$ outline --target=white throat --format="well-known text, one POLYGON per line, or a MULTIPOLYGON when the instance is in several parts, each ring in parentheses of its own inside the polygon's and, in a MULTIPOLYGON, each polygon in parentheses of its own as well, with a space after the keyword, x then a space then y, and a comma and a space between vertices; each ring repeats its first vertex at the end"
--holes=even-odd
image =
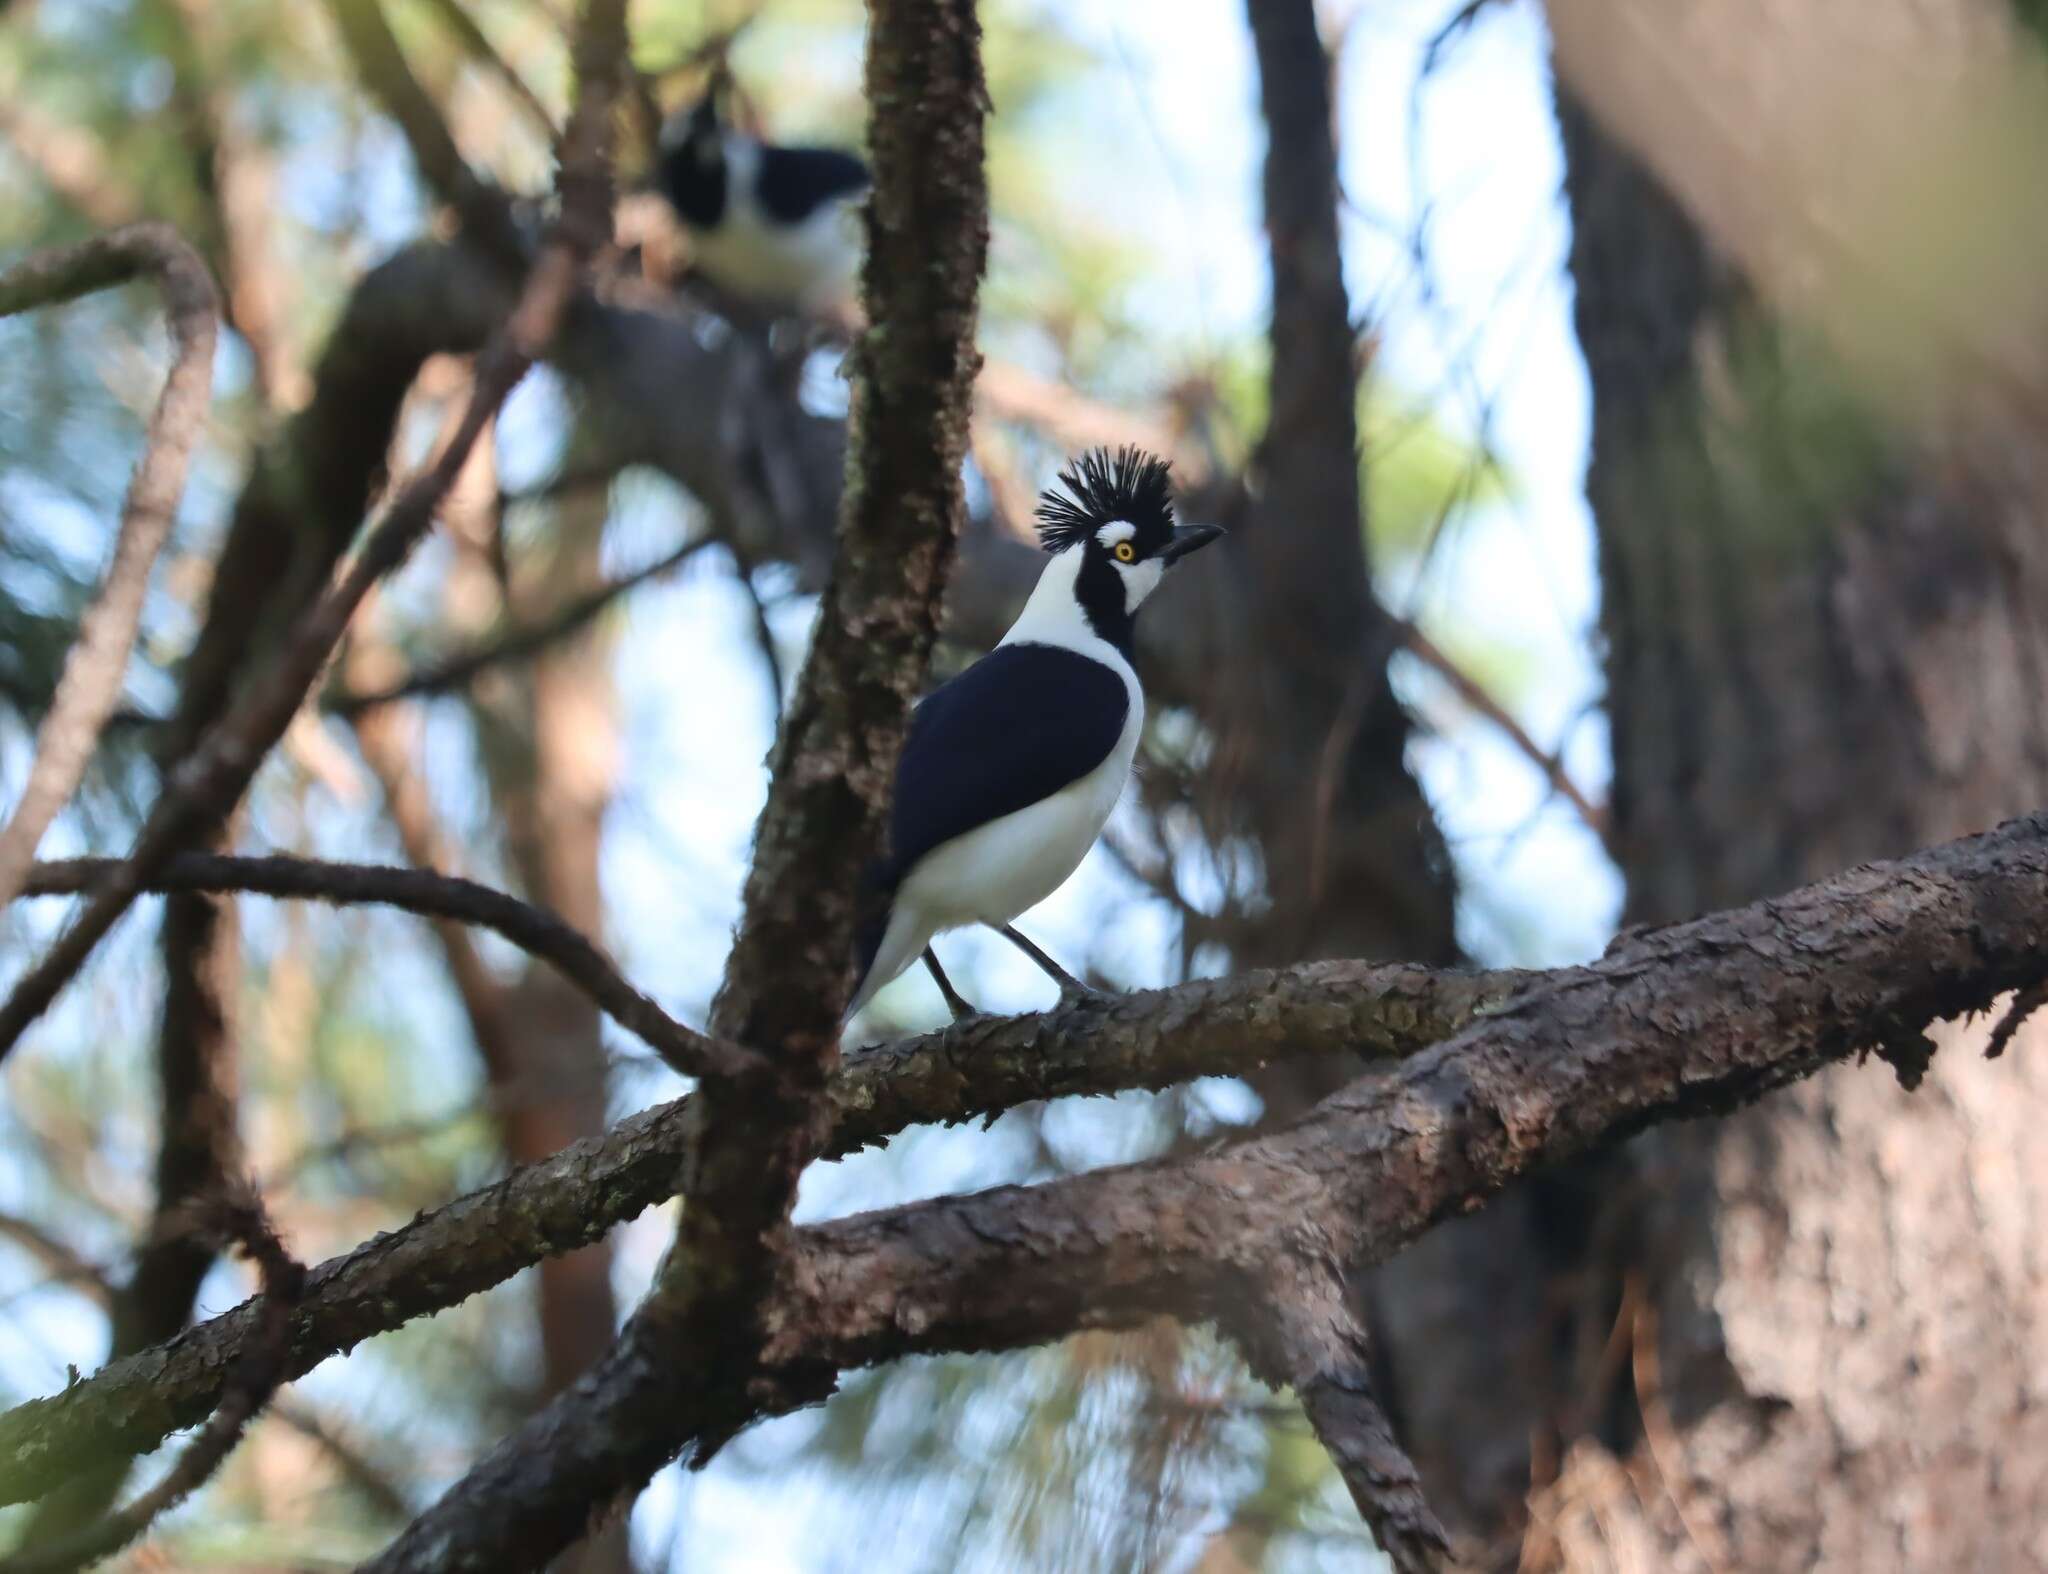
POLYGON ((1076 581, 1085 555, 1082 547, 1070 547, 1051 557, 1021 612, 1000 644, 1039 643, 1074 649, 1095 657, 1102 650, 1115 651, 1094 631, 1076 596, 1076 581))

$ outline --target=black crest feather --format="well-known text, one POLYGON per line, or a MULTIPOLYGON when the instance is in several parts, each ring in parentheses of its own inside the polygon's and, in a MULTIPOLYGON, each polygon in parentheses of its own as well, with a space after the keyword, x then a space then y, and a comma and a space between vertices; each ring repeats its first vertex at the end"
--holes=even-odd
POLYGON ((1134 447, 1125 445, 1113 455, 1102 447, 1085 452, 1058 476, 1058 485, 1042 493, 1037 510, 1037 530, 1043 550, 1054 554, 1087 539, 1110 520, 1128 520, 1147 536, 1162 536, 1171 530, 1173 516, 1168 462, 1134 447))

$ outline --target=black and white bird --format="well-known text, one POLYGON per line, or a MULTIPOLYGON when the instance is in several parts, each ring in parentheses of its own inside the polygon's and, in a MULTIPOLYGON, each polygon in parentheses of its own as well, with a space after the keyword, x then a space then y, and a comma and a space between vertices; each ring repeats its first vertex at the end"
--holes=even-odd
POLYGON ((1050 895, 1078 867, 1105 824, 1128 778, 1143 725, 1144 695, 1131 661, 1134 618, 1173 563, 1223 534, 1215 525, 1176 525, 1166 462, 1129 448, 1085 454, 1040 501, 1037 532, 1050 558, 1018 619, 994 650, 919 702, 897 769, 886 857, 873 873, 858 960, 861 975, 849 1011, 857 1010, 922 956, 956 1016, 971 1010, 949 983, 929 942, 942 931, 980 923, 998 929, 1051 975, 1067 996, 1083 987, 1012 927, 1012 920, 1050 895))
POLYGON ((709 93, 690 110, 672 117, 663 129, 657 178, 661 190, 691 238, 695 262, 712 283, 738 299, 774 309, 821 310, 850 297, 860 262, 861 232, 856 209, 872 181, 864 161, 837 148, 767 144, 721 122, 714 95, 709 93))

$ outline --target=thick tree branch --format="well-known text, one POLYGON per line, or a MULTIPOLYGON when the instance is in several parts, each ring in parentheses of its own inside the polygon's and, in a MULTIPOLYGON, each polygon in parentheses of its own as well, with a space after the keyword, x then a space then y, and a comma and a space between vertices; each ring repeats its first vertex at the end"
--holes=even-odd
MULTIPOLYGON (((1893 863, 1868 865, 1775 900, 1623 939, 1599 963, 1530 977, 1503 999, 1472 979, 1467 1027, 1389 1074, 1357 1082, 1273 1136, 1195 1157, 913 1205, 797 1232, 797 1256, 766 1359, 805 1372, 845 1369, 916 1353, 1002 1350, 1166 1314, 1239 1326, 1264 1303, 1274 1267, 1314 1240, 1319 1257, 1350 1270, 1386 1258, 1440 1219, 1473 1209, 1518 1177, 1661 1121, 1721 1113, 1873 1045, 1897 1042, 2042 976, 2042 912, 2048 909, 2048 814, 1893 863)), ((581 1145, 315 1270, 293 1343, 295 1373, 369 1334, 475 1293, 508 1272, 498 1252, 566 1250, 611 1227, 621 1196, 632 1213, 673 1185, 691 1114, 680 1104, 632 1118, 601 1143, 581 1145)), ((983 1060, 1016 1053, 1016 1077, 1066 1020, 1159 1033, 1155 1055, 1223 1013, 1300 1048, 1345 1049, 1357 987, 1386 999, 1381 1027, 1431 1015, 1426 971, 1329 964, 1205 983, 1042 1018, 980 1024, 847 1064, 837 1091, 842 1143, 889 1106, 900 1079, 958 1113, 977 1102, 957 1091, 983 1060)), ((207 1409, 254 1316, 248 1305, 67 1390, 0 1416, 0 1494, 18 1502, 108 1449, 144 1449, 207 1409)), ((663 1444, 670 1451, 802 1398, 795 1384, 765 1385, 743 1400, 705 1388, 716 1369, 678 1360, 663 1444)), ((555 1441, 573 1457, 594 1451, 591 1437, 563 1432, 555 1441)))
MULTIPOLYGON (((992 1060, 1022 1086, 1041 1053, 1064 1044, 1074 1076, 1044 1091, 1074 1091, 1100 1044, 1118 1055, 1134 1048, 1117 1034, 1151 1035, 1135 1057, 1149 1066, 1171 1056, 1177 1075, 1235 1069, 1226 1057, 1198 1066, 1184 1035, 1214 1031, 1218 1051, 1238 1030, 1295 1053, 1349 1050, 1360 1015, 1384 1041, 1434 1033, 1447 1009, 1468 1025, 1391 1073, 1354 1083, 1285 1131, 1212 1154, 914 1205, 798 1232, 799 1271, 770 1356, 846 1368, 914 1353, 1005 1349, 1163 1313, 1234 1318, 1258 1302, 1273 1262, 1312 1231, 1347 1269, 1386 1258, 1439 1219, 1472 1210, 1519 1176, 1663 1121, 1721 1113, 1877 1044, 1894 1043, 2039 980, 2048 885, 2048 813, 1896 862, 1866 865, 1786 896, 1620 940, 1597 964, 1501 980, 1344 962, 1217 980, 1036 1017, 975 1024, 847 1062, 835 1094, 842 1148, 907 1113, 894 1099, 906 1088, 927 1118, 958 1118, 982 1103, 976 1076, 992 1060)), ((293 1346, 297 1371, 369 1334, 462 1298, 505 1276, 497 1242, 517 1232, 520 1251, 568 1250, 612 1225, 620 1196, 634 1213, 674 1181, 686 1105, 636 1115, 600 1143, 581 1145, 316 1270, 293 1346)), ((13 1502, 44 1491, 96 1451, 145 1448, 205 1411, 247 1330, 247 1306, 67 1390, 0 1416, 0 1495, 13 1502)))
POLYGON ((74 974, 162 862, 223 822, 317 680, 357 607, 373 585, 401 565, 428 530, 475 441, 536 357, 554 338, 585 262, 608 237, 610 208, 610 118, 597 123, 581 116, 569 133, 561 177, 563 210, 505 327, 481 360, 468 407, 453 437, 434 465, 409 485, 373 530, 355 560, 303 620, 271 668, 171 774, 128 855, 0 1008, 0 1058, 4 1056, 74 974))
MULTIPOLYGON (((750 1066, 755 1058, 690 1030, 630 984, 595 944, 552 912, 465 878, 415 868, 332 863, 280 855, 253 857, 191 853, 174 856, 148 878, 143 888, 155 892, 181 891, 236 892, 341 905, 383 904, 422 916, 490 929, 551 966, 621 1025, 641 1038, 680 1074, 698 1078, 715 1066, 750 1066)), ((114 859, 77 859, 36 864, 23 892, 34 897, 88 892, 118 867, 114 859)))
POLYGON ((1723 1113, 1862 1051, 1920 1036, 1928 1024, 1987 1009, 1998 996, 2043 976, 2041 905, 2048 900, 2048 815, 2039 815, 1896 862, 1866 865, 1777 899, 1621 939, 1597 964, 1556 970, 1388 1076, 1363 1078, 1278 1134, 1182 1163, 1102 1171, 1037 1189, 1009 1188, 856 1218, 804 1233, 809 1307, 790 1311, 786 1351, 847 1366, 919 1351, 1004 1349, 1077 1328, 1121 1325, 1161 1312, 1232 1319, 1257 1298, 1275 1260, 1306 1237, 1348 1270, 1383 1260, 1442 1218, 1472 1210, 1516 1178, 1663 1121, 1723 1113))
MULTIPOLYGON (((769 1334, 799 1176, 820 1147, 851 969, 859 871, 876 853, 909 706, 923 679, 964 514, 960 472, 969 441, 978 289, 988 242, 982 126, 988 109, 973 0, 873 0, 868 33, 866 81, 874 171, 864 286, 870 324, 851 354, 855 412, 834 564, 818 629, 780 734, 738 933, 713 1015, 714 1031, 772 1055, 774 1075, 707 1078, 695 1097, 682 1174, 691 1199, 658 1280, 609 1359, 486 1458, 371 1566, 383 1570, 536 1567, 580 1532, 595 1507, 641 1484, 673 1451, 664 1419, 700 1365, 737 1395, 770 1378, 759 1358, 769 1334)), ((829 1370, 785 1368, 771 1378, 793 1396, 816 1398, 830 1388, 829 1370)))
POLYGON ((198 255, 166 224, 131 225, 62 251, 36 254, 0 275, 0 318, 40 304, 63 302, 149 273, 163 291, 174 358, 145 433, 143 454, 132 477, 105 581, 81 622, 49 710, 38 729, 34 758, 21 796, 0 834, 0 906, 14 898, 46 828, 81 782, 92 751, 119 698, 153 564, 174 523, 191 454, 207 417, 220 308, 213 283, 198 255))
MULTIPOLYGON (((975 1024, 848 1060, 834 1089, 838 1152, 878 1138, 906 1118, 959 1119, 991 1107, 983 1074, 1022 1092, 1049 1051, 1055 1056, 1039 1095, 1130 1086, 1243 1067, 1228 1051, 1241 1033, 1254 1060, 1424 1042, 1463 1012, 1464 1029, 1386 1076, 1360 1081, 1273 1137, 1189 1159, 926 1203, 799 1232, 798 1293, 770 1354, 846 1368, 919 1352, 1004 1349, 1167 1312, 1237 1318, 1263 1295, 1271 1264, 1313 1230, 1347 1268, 1386 1257, 1440 1219, 1475 1207, 1517 1177, 1660 1121, 1718 1113, 1932 1021, 1979 1009, 2042 974, 2040 913, 2048 909, 2048 814, 1893 863, 1869 865, 1775 900, 1626 938, 1593 966, 1488 978, 1337 962, 1205 982, 1039 1016, 975 1024)), ((545 1252, 573 1249, 672 1192, 691 1114, 687 1100, 633 1117, 608 1136, 521 1171, 315 1270, 294 1337, 294 1373, 373 1334, 481 1291, 545 1252)), ((32 1498, 105 1450, 143 1450, 206 1413, 254 1315, 247 1305, 65 1391, 0 1415, 0 1500, 32 1498)))
MULTIPOLYGON (((852 1055, 832 1078, 830 1156, 844 1156, 918 1123, 959 1123, 1046 1098, 1165 1088, 1198 1076, 1245 1074, 1271 1061, 1308 1056, 1390 1058, 1416 1052, 1502 1004, 1535 975, 1438 973, 1420 967, 1333 962, 1242 975, 1086 1002, 1044 1014, 983 1019, 852 1055)), ((632 1116, 609 1132, 447 1204, 314 1269, 294 1337, 293 1376, 367 1338, 477 1294, 546 1257, 585 1246, 679 1191, 694 1102, 687 1098, 632 1116)), ((0 1414, 0 1503, 44 1493, 82 1460, 110 1450, 145 1451, 167 1434, 202 1417, 218 1392, 221 1371, 245 1338, 251 1307, 245 1305, 52 1397, 0 1414)))

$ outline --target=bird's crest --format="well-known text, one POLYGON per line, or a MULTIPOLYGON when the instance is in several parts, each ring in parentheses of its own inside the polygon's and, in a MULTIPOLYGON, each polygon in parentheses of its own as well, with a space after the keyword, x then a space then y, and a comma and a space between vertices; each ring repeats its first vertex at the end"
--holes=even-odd
POLYGON ((1037 530, 1043 550, 1055 554, 1088 538, 1110 520, 1125 520, 1137 526, 1142 534, 1163 534, 1172 528, 1169 463, 1134 446, 1124 446, 1113 455, 1103 447, 1087 451, 1058 475, 1058 485, 1042 493, 1037 510, 1037 530))

